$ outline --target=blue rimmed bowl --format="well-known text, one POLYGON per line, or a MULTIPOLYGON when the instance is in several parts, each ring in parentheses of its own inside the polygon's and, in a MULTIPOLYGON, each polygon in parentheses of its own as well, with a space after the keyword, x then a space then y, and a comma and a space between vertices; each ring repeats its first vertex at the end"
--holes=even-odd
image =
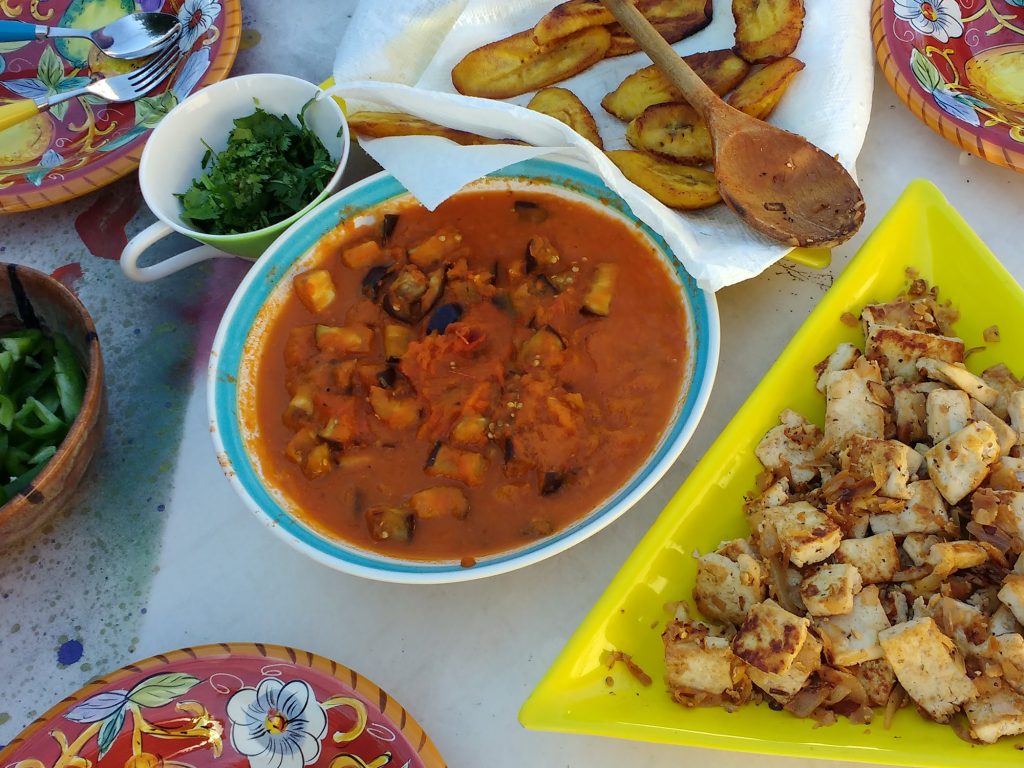
POLYGON ((255 363, 265 330, 289 291, 292 275, 309 268, 316 243, 342 222, 410 194, 387 172, 374 175, 329 198, 291 227, 252 268, 235 293, 223 317, 214 342, 208 370, 208 405, 213 439, 221 467, 246 505, 277 535, 313 559, 347 573, 383 581, 410 583, 443 583, 481 578, 521 568, 561 552, 603 529, 640 500, 669 469, 690 439, 707 404, 717 367, 719 348, 719 319, 714 294, 702 290, 672 255, 665 241, 634 217, 625 203, 594 174, 569 161, 530 160, 507 167, 468 186, 466 190, 529 188, 587 203, 607 215, 635 223, 667 266, 677 285, 686 311, 689 353, 684 381, 672 416, 658 443, 639 469, 619 489, 571 525, 546 538, 515 549, 477 558, 476 566, 465 568, 457 561, 425 561, 384 556, 331 536, 305 522, 296 503, 269 482, 252 447, 259 437, 252 425, 255 363))

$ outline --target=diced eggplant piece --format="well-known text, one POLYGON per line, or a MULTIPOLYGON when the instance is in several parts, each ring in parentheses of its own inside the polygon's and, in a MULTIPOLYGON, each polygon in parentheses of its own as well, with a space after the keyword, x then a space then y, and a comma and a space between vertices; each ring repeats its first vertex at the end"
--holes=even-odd
POLYGON ((330 448, 326 443, 320 443, 307 454, 303 463, 303 473, 309 480, 314 480, 330 472, 332 467, 331 463, 330 448))
POLYGON ((372 268, 367 272, 362 281, 362 291, 364 295, 373 300, 378 298, 386 276, 388 275, 389 269, 383 266, 378 266, 372 268))
POLYGON ((354 373, 358 364, 357 360, 349 359, 336 364, 332 366, 331 373, 331 380, 337 390, 343 393, 349 392, 352 387, 354 373))
POLYGON ((433 310, 441 298, 444 291, 447 272, 447 267, 443 266, 430 273, 428 280, 428 285, 427 290, 421 299, 420 318, 433 310))
POLYGON ((453 226, 446 226, 424 241, 408 251, 409 261, 422 269, 427 270, 435 267, 456 251, 462 247, 462 235, 453 226))
POLYGON ((469 503, 463 491, 457 487, 449 486, 438 486, 420 491, 412 495, 409 500, 409 505, 417 518, 422 519, 433 519, 447 517, 462 520, 468 516, 469 508, 469 503))
POLYGON ((389 362, 397 362, 403 357, 407 350, 411 339, 411 331, 406 325, 389 324, 384 327, 384 335, 383 340, 385 356, 389 362))
POLYGON ((491 300, 494 305, 504 312, 510 313, 514 311, 514 307, 511 299, 507 293, 502 292, 496 294, 491 300))
POLYGON ((379 419, 388 426, 395 429, 404 429, 418 424, 420 417, 420 406, 415 398, 394 398, 387 390, 380 387, 370 387, 369 401, 372 408, 379 419))
POLYGON ((559 294, 560 290, 556 284, 547 275, 541 274, 532 282, 530 292, 536 296, 554 296, 559 294))
POLYGON ((341 455, 336 458, 336 463, 339 469, 346 470, 360 470, 371 469, 373 462, 373 455, 365 451, 355 450, 345 450, 341 455))
POLYGON ((551 326, 547 325, 535 332, 533 336, 523 344, 519 351, 517 358, 518 363, 524 370, 545 365, 560 358, 562 353, 566 348, 566 344, 562 337, 551 326))
POLYGON ((319 313, 333 302, 336 296, 335 286, 328 270, 324 269, 314 269, 298 275, 293 279, 293 287, 300 300, 307 309, 314 313, 319 313))
POLYGON ((341 255, 342 262, 351 269, 363 269, 383 264, 387 264, 392 261, 389 255, 385 253, 377 242, 372 240, 368 240, 355 246, 345 249, 341 255))
POLYGON ((397 369, 393 366, 388 366, 377 373, 377 381, 382 389, 390 389, 394 387, 397 379, 397 369))
POLYGON ((342 355, 351 354, 365 354, 370 351, 374 334, 373 329, 359 323, 346 326, 335 326, 317 325, 315 333, 316 343, 320 350, 342 355))
POLYGON ((525 259, 525 263, 527 272, 532 272, 539 267, 552 266, 556 264, 561 260, 558 252, 548 238, 539 235, 531 238, 527 247, 525 259))
POLYGON ((615 264, 604 263, 597 266, 593 281, 584 298, 582 312, 603 317, 609 315, 613 290, 618 268, 615 264))
POLYGON ((444 290, 446 269, 443 265, 426 276, 416 265, 406 265, 392 277, 383 292, 382 308, 391 316, 406 323, 416 323, 436 305, 444 290))
POLYGON ((384 214, 382 220, 380 240, 382 246, 386 246, 393 234, 399 219, 399 214, 384 214))
POLYGON ((546 276, 549 281, 553 286, 556 293, 561 293, 571 288, 575 281, 575 275, 570 271, 546 276))
POLYGON ((428 335, 432 333, 444 334, 448 326, 452 323, 461 319, 463 312, 461 305, 454 303, 450 303, 441 305, 435 310, 427 324, 426 331, 428 335))
POLYGON ((536 202, 525 200, 518 200, 513 203, 513 208, 521 221, 533 224, 538 224, 544 222, 548 217, 548 211, 536 202))
POLYGON ((402 508, 385 506, 373 506, 366 511, 365 517, 370 535, 375 541, 395 541, 407 543, 412 539, 415 527, 415 515, 410 511, 402 508))
POLYGON ((314 411, 313 393, 312 388, 308 383, 298 386, 286 409, 282 422, 291 429, 298 429, 308 422, 313 415, 314 411))
POLYGON ((286 447, 285 454, 287 458, 295 464, 302 465, 306 457, 319 443, 315 431, 311 428, 306 427, 300 430, 290 439, 286 447))
POLYGON ((443 477, 464 482, 468 485, 475 486, 481 484, 487 469, 487 461, 485 457, 475 452, 459 450, 439 443, 435 447, 425 471, 429 476, 443 477))
POLYGON ((483 449, 487 447, 489 440, 487 436, 488 420, 486 416, 480 415, 464 415, 456 422, 451 431, 451 439, 453 443, 460 446, 483 449))
POLYGON ((565 477, 564 473, 552 471, 546 471, 543 475, 540 488, 541 494, 545 496, 553 494, 560 490, 565 481, 565 477))

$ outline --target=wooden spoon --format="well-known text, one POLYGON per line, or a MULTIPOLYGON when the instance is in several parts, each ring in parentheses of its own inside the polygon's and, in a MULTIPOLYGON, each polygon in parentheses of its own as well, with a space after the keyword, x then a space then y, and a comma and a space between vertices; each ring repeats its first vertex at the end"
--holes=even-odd
POLYGON ((707 122, 714 149, 714 169, 722 199, 749 225, 773 239, 791 246, 833 246, 848 239, 859 229, 864 217, 864 199, 856 183, 838 161, 802 137, 778 128, 734 109, 715 94, 671 47, 642 14, 627 0, 601 0, 617 20, 707 122))

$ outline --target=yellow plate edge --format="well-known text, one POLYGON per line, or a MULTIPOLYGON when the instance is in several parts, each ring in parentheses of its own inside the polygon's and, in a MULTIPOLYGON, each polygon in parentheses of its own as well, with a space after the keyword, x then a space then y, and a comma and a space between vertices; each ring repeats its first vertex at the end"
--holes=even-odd
MULTIPOLYGON (((1008 293, 1018 322, 1024 322, 1024 291, 932 184, 921 179, 911 182, 748 398, 632 553, 522 707, 519 722, 531 729, 591 734, 767 754, 839 759, 919 766, 962 766, 968 759, 972 766, 1003 766, 1021 763, 1013 739, 979 749, 956 739, 948 727, 922 721, 914 711, 902 711, 890 736, 896 745, 887 749, 856 743, 865 726, 840 725, 814 730, 813 724, 767 711, 767 707, 749 707, 740 711, 773 718, 781 730, 800 731, 801 740, 752 738, 740 733, 710 732, 684 728, 687 711, 679 707, 680 726, 669 728, 629 720, 639 707, 615 722, 587 715, 586 708, 596 699, 594 686, 581 679, 585 669, 592 677, 598 665, 594 648, 608 643, 603 639, 634 586, 643 583, 652 562, 673 544, 671 533, 698 510, 687 504, 705 488, 728 482, 728 465, 737 445, 750 440, 752 422, 777 421, 777 414, 762 415, 760 394, 782 385, 794 365, 810 367, 817 359, 803 361, 804 347, 813 344, 821 323, 834 323, 844 311, 858 312, 867 297, 886 299, 888 295, 874 296, 878 283, 885 281, 884 261, 897 261, 899 272, 912 263, 895 252, 900 240, 910 236, 903 230, 908 219, 951 231, 967 246, 955 255, 932 251, 927 261, 945 262, 971 255, 977 268, 996 280, 1008 293), (926 729, 926 739, 904 738, 899 729, 926 729)), ((624 702, 643 689, 626 681, 616 688, 624 702)), ((653 687, 667 700, 657 668, 653 687)), ((1012 349, 1005 346, 991 353, 1006 358, 1012 349)), ((717 710, 740 726, 744 718, 717 710)), ((956 288, 942 291, 956 302, 956 288)), ((929 280, 932 276, 921 268, 921 276, 929 280)), ((856 337, 860 331, 847 329, 856 337)))

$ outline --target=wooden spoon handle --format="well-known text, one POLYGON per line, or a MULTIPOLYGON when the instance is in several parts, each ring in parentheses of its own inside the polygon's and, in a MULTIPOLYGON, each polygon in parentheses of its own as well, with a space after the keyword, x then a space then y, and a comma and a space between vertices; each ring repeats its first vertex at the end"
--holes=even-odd
POLYGON ((720 99, 673 49, 655 28, 629 0, 601 0, 605 6, 640 47, 653 61, 702 116, 720 99))

